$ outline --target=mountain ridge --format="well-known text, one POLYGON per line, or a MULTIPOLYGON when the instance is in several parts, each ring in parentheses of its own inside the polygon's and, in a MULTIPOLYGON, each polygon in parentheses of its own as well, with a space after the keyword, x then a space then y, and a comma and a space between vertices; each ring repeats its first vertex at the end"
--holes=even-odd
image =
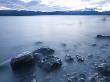
POLYGON ((85 11, 87 10, 81 11, 55 11, 47 12, 37 11, 33 11, 19 10, 0 10, 0 16, 28 16, 41 15, 110 15, 110 11, 105 11, 101 12, 95 11, 87 11, 89 10, 85 11))

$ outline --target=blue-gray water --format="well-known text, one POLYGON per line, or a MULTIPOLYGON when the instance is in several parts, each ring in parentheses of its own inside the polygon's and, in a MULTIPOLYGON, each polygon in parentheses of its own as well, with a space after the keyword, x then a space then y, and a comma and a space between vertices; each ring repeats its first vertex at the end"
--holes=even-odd
MULTIPOLYGON (((16 16, 3 16, 1 17, 0 18, 0 63, 1 63, 8 60, 16 55, 25 51, 32 51, 35 49, 42 47, 48 47, 52 48, 56 51, 55 55, 62 59, 63 63, 62 68, 56 72, 47 73, 43 72, 40 68, 36 66, 35 70, 31 70, 32 73, 30 73, 25 77, 31 77, 34 71, 36 75, 36 79, 40 82, 66 82, 64 75, 65 73, 78 72, 78 73, 85 72, 92 74, 93 72, 88 64, 87 65, 74 63, 70 64, 65 62, 64 59, 65 54, 64 49, 61 45, 63 43, 67 44, 66 49, 68 54, 72 55, 73 57, 76 55, 80 55, 84 57, 86 59, 88 55, 92 54, 96 56, 100 56, 105 59, 110 53, 110 40, 98 40, 94 37, 98 34, 110 35, 110 17, 108 16, 16 16), (106 21, 103 21, 103 17, 106 17, 106 21), (91 46, 92 44, 96 44, 96 46, 91 46)), ((9 62, 0 66, 0 82, 21 82, 22 78, 24 82, 29 82, 24 80, 25 78, 22 77, 26 76, 22 74, 18 75, 12 71, 9 62)), ((98 60, 93 60, 96 61, 98 60)))

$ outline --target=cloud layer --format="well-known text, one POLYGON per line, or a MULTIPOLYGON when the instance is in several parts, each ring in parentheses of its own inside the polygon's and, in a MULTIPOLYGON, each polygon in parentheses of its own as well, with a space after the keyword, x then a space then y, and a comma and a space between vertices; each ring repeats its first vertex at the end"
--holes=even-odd
POLYGON ((93 10, 94 9, 100 11, 109 11, 110 9, 110 0, 0 0, 0 10, 12 9, 16 10, 14 9, 21 10, 28 10, 43 11, 54 11, 58 10, 56 11, 61 10, 84 10, 89 9, 93 10))

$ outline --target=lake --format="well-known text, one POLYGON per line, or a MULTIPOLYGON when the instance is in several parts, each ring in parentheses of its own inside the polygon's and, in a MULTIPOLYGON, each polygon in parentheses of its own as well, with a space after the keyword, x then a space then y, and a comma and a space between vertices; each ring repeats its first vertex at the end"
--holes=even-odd
POLYGON ((99 56, 103 59, 105 59, 109 56, 110 52, 110 40, 100 40, 95 37, 99 34, 106 35, 110 35, 110 16, 84 16, 70 15, 72 16, 66 15, 56 15, 52 16, 46 15, 48 16, 1 16, 0 19, 0 63, 1 63, 5 61, 8 61, 1 66, 0 67, 0 82, 30 82, 31 76, 32 78, 33 73, 36 74, 35 76, 38 81, 39 82, 67 82, 64 77, 65 73, 77 72, 78 73, 86 73, 88 76, 95 73, 91 68, 90 64, 88 64, 88 62, 93 63, 90 61, 96 61, 94 62, 100 63, 97 58, 92 60, 87 60, 86 66, 85 64, 71 63, 67 63, 64 58, 66 54, 65 51, 66 50, 68 55, 69 54, 74 57, 77 55, 80 55, 85 58, 92 54, 96 57, 100 57, 99 56), (44 72, 43 70, 36 66, 36 68, 27 74, 17 74, 12 71, 9 63, 8 60, 21 53, 25 51, 32 51, 41 47, 47 47, 51 48, 55 50, 55 56, 59 57, 62 60, 63 64, 61 68, 57 71, 49 73, 44 72), (63 48, 62 44, 66 44, 68 46, 64 47, 63 48), (105 17, 107 18, 104 22, 103 18, 105 17), (96 44, 96 46, 92 45, 96 44))

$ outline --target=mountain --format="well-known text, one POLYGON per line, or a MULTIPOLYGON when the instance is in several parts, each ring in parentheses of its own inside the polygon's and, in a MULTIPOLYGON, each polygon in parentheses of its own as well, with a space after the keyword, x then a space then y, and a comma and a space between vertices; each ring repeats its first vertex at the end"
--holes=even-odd
POLYGON ((0 10, 0 16, 27 16, 40 15, 110 15, 110 11, 99 12, 97 11, 59 11, 47 12, 35 11, 31 11, 19 10, 21 11, 15 10, 0 10))

